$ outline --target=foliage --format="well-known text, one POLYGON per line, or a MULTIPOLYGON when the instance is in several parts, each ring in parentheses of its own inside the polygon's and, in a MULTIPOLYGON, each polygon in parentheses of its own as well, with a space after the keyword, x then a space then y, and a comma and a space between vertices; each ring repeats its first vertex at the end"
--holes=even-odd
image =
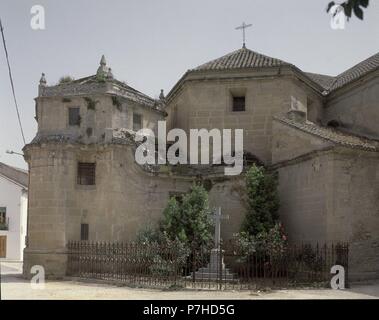
POLYGON ((152 257, 150 266, 149 270, 152 274, 159 275, 167 276, 175 274, 180 274, 181 270, 186 263, 190 253, 189 248, 186 247, 185 244, 177 240, 173 241, 166 238, 165 242, 163 247, 157 247, 158 250, 152 251, 152 257))
POLYGON ((163 234, 161 234, 159 230, 151 225, 149 224, 142 229, 137 233, 136 242, 137 244, 141 244, 145 245, 148 244, 155 243, 159 244, 164 242, 163 234))
POLYGON ((234 240, 241 256, 248 256, 256 252, 264 253, 268 253, 272 255, 280 254, 286 251, 287 243, 287 237, 284 231, 284 229, 281 223, 276 223, 274 226, 266 231, 261 232, 254 236, 248 233, 243 231, 234 235, 234 240))
POLYGON ((238 252, 235 253, 244 257, 249 256, 256 252, 256 244, 255 237, 254 237, 246 232, 242 231, 233 235, 233 240, 235 244, 238 251, 238 252))
POLYGON ((59 84, 68 83, 74 81, 74 78, 70 76, 66 75, 68 76, 62 76, 59 80, 59 84))
POLYGON ((194 184, 191 188, 189 193, 182 196, 182 201, 178 202, 174 197, 170 199, 163 213, 164 217, 161 223, 161 230, 166 233, 168 238, 172 240, 178 239, 180 242, 184 243, 189 247, 194 247, 196 248, 208 245, 212 239, 210 212, 208 201, 208 195, 203 186, 194 184))
POLYGON ((101 83, 105 83, 106 81, 106 77, 105 75, 101 73, 102 74, 97 74, 96 77, 96 81, 101 83))
POLYGON ((89 97, 84 97, 85 102, 86 100, 87 105, 87 109, 90 110, 95 110, 96 105, 99 101, 96 100, 96 101, 89 97))
POLYGON ((254 164, 246 173, 246 185, 248 208, 242 227, 242 231, 252 236, 256 236, 273 228, 278 219, 279 199, 277 189, 278 181, 278 177, 276 173, 268 173, 264 167, 259 167, 254 164))
POLYGON ((255 238, 256 246, 257 250, 266 251, 272 254, 279 254, 284 252, 286 248, 287 242, 287 237, 285 234, 284 229, 281 223, 276 223, 271 229, 262 232, 258 234, 255 238))
POLYGON ((339 5, 343 8, 344 12, 348 19, 351 18, 353 12, 354 12, 355 16, 362 20, 364 15, 363 11, 364 10, 360 7, 367 8, 369 4, 369 0, 348 0, 339 4, 332 1, 328 4, 327 11, 328 12, 330 11, 332 7, 336 5, 339 5))
POLYGON ((112 104, 117 107, 118 110, 121 111, 122 102, 121 102, 120 98, 116 96, 112 96, 111 98, 112 100, 112 104))
POLYGON ((137 245, 142 245, 145 249, 143 252, 143 259, 148 262, 149 266, 148 268, 151 273, 155 275, 166 276, 179 273, 182 266, 186 263, 190 253, 189 248, 186 247, 185 244, 177 239, 171 240, 168 238, 166 233, 149 225, 138 232, 136 241, 137 245))

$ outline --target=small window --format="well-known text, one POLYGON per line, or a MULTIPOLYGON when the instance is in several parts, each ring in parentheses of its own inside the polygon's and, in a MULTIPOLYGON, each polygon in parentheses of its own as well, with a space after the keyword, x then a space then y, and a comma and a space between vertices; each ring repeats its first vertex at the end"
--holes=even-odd
POLYGON ((245 98, 244 96, 238 97, 234 97, 233 95, 233 112, 238 112, 245 111, 245 98))
POLYGON ((133 129, 134 131, 138 131, 138 130, 142 129, 142 116, 139 114, 135 114, 134 112, 133 117, 133 129))
POLYGON ((89 225, 87 224, 82 223, 81 226, 81 232, 80 237, 81 241, 88 241, 89 239, 89 225))
POLYGON ((80 119, 81 121, 80 114, 80 109, 76 107, 71 107, 73 108, 69 108, 69 125, 72 126, 79 126, 80 124, 80 119))
POLYGON ((0 224, 5 224, 6 222, 6 207, 0 207, 0 224))
POLYGON ((79 161, 78 166, 77 179, 77 183, 80 185, 95 185, 95 172, 96 167, 95 163, 80 163, 79 161))

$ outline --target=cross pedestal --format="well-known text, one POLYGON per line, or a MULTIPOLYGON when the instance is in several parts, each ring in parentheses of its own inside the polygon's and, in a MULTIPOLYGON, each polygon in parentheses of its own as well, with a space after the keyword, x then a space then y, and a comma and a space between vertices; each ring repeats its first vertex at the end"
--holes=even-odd
POLYGON ((220 206, 215 211, 212 217, 215 223, 215 227, 214 248, 211 250, 210 261, 207 266, 199 269, 195 274, 195 279, 206 280, 216 280, 220 279, 225 280, 232 280, 236 279, 235 275, 230 273, 229 269, 225 268, 225 265, 223 259, 223 253, 220 246, 221 236, 221 219, 229 219, 229 215, 222 215, 220 206))

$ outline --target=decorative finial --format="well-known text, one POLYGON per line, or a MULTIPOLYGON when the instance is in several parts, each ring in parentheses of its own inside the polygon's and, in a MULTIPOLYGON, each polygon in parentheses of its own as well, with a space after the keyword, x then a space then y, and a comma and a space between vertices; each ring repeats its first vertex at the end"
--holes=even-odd
POLYGON ((105 66, 106 64, 106 60, 104 55, 102 55, 100 63, 101 66, 105 66))
POLYGON ((113 69, 109 68, 107 75, 108 78, 113 79, 113 75, 112 70, 113 69))
POLYGON ((164 91, 162 88, 159 96, 160 101, 161 100, 164 100, 165 98, 164 91))
POLYGON ((46 86, 47 82, 45 76, 45 75, 46 74, 42 73, 39 83, 41 86, 46 86))
POLYGON ((108 77, 108 73, 109 69, 106 65, 106 60, 104 55, 103 54, 100 61, 100 65, 97 70, 97 76, 102 77, 108 77))
POLYGON ((244 48, 245 50, 246 46, 245 41, 246 40, 245 37, 245 29, 252 26, 252 24, 246 24, 244 21, 241 26, 234 28, 237 30, 242 30, 243 32, 242 31, 243 35, 243 44, 242 48, 244 48))

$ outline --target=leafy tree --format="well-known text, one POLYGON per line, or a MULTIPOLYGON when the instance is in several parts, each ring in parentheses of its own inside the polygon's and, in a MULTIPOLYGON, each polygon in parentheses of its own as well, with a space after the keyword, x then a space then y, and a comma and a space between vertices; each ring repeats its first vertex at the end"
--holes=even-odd
POLYGON ((254 237, 263 232, 266 232, 272 228, 273 228, 278 219, 279 200, 278 191, 277 193, 278 178, 276 173, 270 173, 266 171, 264 167, 259 167, 254 165, 246 172, 246 183, 248 210, 242 225, 242 231, 254 237))
POLYGON ((210 212, 208 201, 208 195, 203 186, 194 184, 191 188, 190 192, 182 196, 182 201, 178 202, 174 197, 170 199, 166 208, 164 211, 164 217, 161 223, 161 229, 167 236, 171 240, 177 239, 189 246, 195 246, 199 247, 209 244, 212 238, 210 212))
POLYGON ((369 4, 369 0, 348 0, 341 3, 336 3, 332 1, 328 4, 327 11, 328 13, 334 5, 339 5, 343 8, 344 12, 348 19, 351 18, 353 11, 355 15, 355 16, 362 20, 364 15, 362 7, 363 8, 367 8, 369 4))

